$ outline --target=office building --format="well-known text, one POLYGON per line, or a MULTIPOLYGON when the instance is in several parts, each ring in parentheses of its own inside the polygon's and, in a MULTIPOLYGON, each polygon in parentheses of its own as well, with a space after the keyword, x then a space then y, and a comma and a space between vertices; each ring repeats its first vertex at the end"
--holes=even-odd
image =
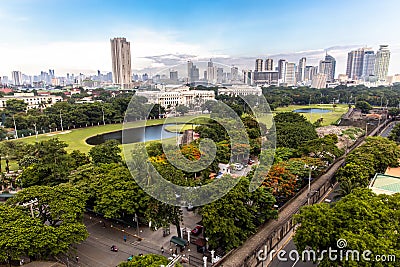
POLYGON ((282 59, 281 58, 278 62, 278 78, 281 82, 285 82, 286 65, 286 60, 282 59))
POLYGON ((131 87, 131 79, 132 75, 131 70, 131 59, 130 42, 126 41, 126 38, 113 38, 115 39, 110 39, 111 47, 112 62, 113 82, 119 85, 122 89, 131 87))
POLYGON ((239 76, 238 75, 238 67, 232 66, 231 69, 231 80, 234 81, 238 81, 239 76))
POLYGON ((170 73, 170 80, 173 81, 177 81, 178 79, 178 71, 175 71, 171 70, 170 73))
POLYGON ((376 54, 375 69, 375 74, 378 80, 381 81, 387 80, 386 79, 388 73, 388 70, 390 58, 390 50, 388 49, 388 45, 380 45, 380 47, 376 54))
POLYGON ((286 83, 287 86, 294 86, 296 83, 296 68, 295 63, 286 62, 286 70, 285 74, 284 83, 286 83))
POLYGON ((273 59, 269 58, 268 57, 265 61, 265 71, 273 71, 273 59))
POLYGON ((312 81, 314 76, 316 76, 318 73, 318 67, 316 66, 306 66, 305 69, 305 74, 304 81, 312 81))
POLYGON ((303 82, 305 79, 306 60, 306 58, 304 57, 300 59, 299 62, 297 70, 297 82, 303 82))
POLYGON ((360 48, 360 49, 355 50, 348 53, 347 66, 346 71, 346 75, 351 79, 356 80, 361 79, 363 70, 363 66, 364 54, 365 50, 364 48, 360 48))
POLYGON ((215 83, 216 81, 216 70, 211 59, 210 60, 207 65, 207 79, 209 83, 215 83))
POLYGON ((219 67, 216 69, 217 79, 216 77, 217 83, 222 83, 223 81, 224 75, 223 68, 219 67))
POLYGON ((326 88, 327 77, 326 77, 327 75, 323 73, 318 73, 318 74, 314 76, 312 82, 311 87, 314 88, 319 89, 326 88))
POLYGON ((369 81, 369 78, 375 75, 375 64, 376 56, 373 50, 365 50, 364 53, 363 63, 362 78, 367 81, 369 81))
POLYGON ((264 64, 262 59, 256 59, 255 68, 255 72, 262 72, 264 69, 264 64))
POLYGON ((325 74, 327 82, 334 82, 335 74, 336 62, 335 58, 330 55, 326 54, 325 57, 325 59, 320 61, 319 68, 319 73, 325 74))
POLYGON ((19 71, 12 71, 12 76, 13 84, 17 86, 23 85, 22 84, 22 73, 19 71))

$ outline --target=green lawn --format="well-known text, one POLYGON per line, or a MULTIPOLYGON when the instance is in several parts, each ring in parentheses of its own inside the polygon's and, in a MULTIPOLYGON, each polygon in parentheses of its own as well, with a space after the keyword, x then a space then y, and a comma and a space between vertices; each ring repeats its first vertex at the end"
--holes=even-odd
POLYGON ((282 112, 288 112, 293 111, 297 109, 312 108, 319 108, 328 109, 332 111, 328 113, 299 113, 303 115, 312 122, 318 121, 317 120, 322 117, 323 121, 322 126, 330 125, 340 119, 342 115, 348 111, 348 105, 344 104, 338 104, 334 109, 332 105, 333 104, 322 104, 320 105, 291 105, 287 107, 280 107, 278 108, 273 112, 277 113, 282 112))
MULTIPOLYGON (((122 124, 110 124, 108 125, 103 125, 84 128, 75 129, 68 131, 54 133, 49 133, 38 135, 37 140, 35 136, 20 138, 18 140, 28 143, 33 143, 37 141, 42 141, 57 137, 62 141, 65 141, 69 146, 65 149, 69 152, 76 150, 86 153, 89 151, 92 146, 88 145, 85 141, 89 137, 109 132, 117 131, 122 129, 122 124)), ((124 128, 134 128, 154 125, 161 124, 165 122, 170 123, 176 122, 180 123, 191 122, 195 123, 200 120, 192 120, 199 116, 184 116, 182 117, 164 119, 148 120, 145 125, 145 121, 139 121, 128 123, 124 128)), ((201 115, 201 117, 209 117, 209 115, 201 115)))

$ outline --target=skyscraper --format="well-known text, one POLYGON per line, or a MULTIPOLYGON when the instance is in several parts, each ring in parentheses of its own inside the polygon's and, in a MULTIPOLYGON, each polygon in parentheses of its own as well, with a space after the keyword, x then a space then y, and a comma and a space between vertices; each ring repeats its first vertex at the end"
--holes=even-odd
POLYGON ((237 81, 238 79, 238 67, 232 66, 231 69, 231 80, 233 81, 237 81))
POLYGON ((187 72, 188 82, 190 83, 192 82, 193 70, 193 65, 192 61, 188 60, 190 61, 187 61, 187 72))
POLYGON ((296 68, 295 63, 293 63, 287 62, 286 65, 285 79, 284 79, 287 86, 292 86, 296 84, 296 79, 295 70, 296 68))
POLYGON ((178 79, 178 71, 171 70, 170 73, 170 80, 173 81, 177 81, 178 79))
POLYGON ((346 74, 350 79, 357 80, 361 78, 362 76, 363 68, 364 52, 364 48, 360 48, 360 49, 355 50, 348 53, 347 66, 346 70, 346 74))
POLYGON ((316 66, 306 66, 305 71, 305 76, 304 81, 312 81, 314 76, 316 76, 318 73, 318 67, 316 66))
POLYGON ((123 88, 129 88, 131 85, 131 59, 130 42, 126 42, 126 38, 113 38, 115 39, 110 39, 111 47, 112 62, 113 80, 114 84, 119 84, 123 88))
POLYGON ((335 72, 336 62, 335 58, 327 54, 325 55, 325 59, 320 61, 319 68, 319 73, 326 74, 326 81, 329 82, 334 82, 335 72))
POLYGON ((364 80, 368 80, 370 76, 371 76, 375 75, 375 63, 376 57, 373 50, 365 50, 364 53, 363 64, 362 77, 364 80))
POLYGON ((378 80, 386 80, 386 78, 388 73, 388 69, 390 58, 390 50, 388 49, 388 45, 380 45, 380 47, 376 54, 375 69, 375 74, 378 80))
POLYGON ((306 58, 304 57, 300 59, 299 62, 297 73, 298 73, 297 76, 297 81, 300 82, 304 81, 305 79, 305 74, 306 62, 306 58))
POLYGON ((282 81, 280 82, 285 82, 286 65, 286 60, 282 59, 281 58, 278 62, 278 79, 282 81))
POLYGON ((207 78, 209 83, 215 83, 216 73, 215 73, 216 71, 213 65, 213 63, 211 59, 210 60, 207 65, 207 78))
POLYGON ((264 67, 263 60, 261 59, 256 59, 255 68, 255 72, 260 72, 264 71, 264 67))
POLYGON ((13 84, 17 86, 22 85, 22 75, 21 71, 12 71, 12 76, 13 84))
POLYGON ((268 57, 265 61, 265 70, 268 71, 273 71, 273 59, 269 58, 268 57))

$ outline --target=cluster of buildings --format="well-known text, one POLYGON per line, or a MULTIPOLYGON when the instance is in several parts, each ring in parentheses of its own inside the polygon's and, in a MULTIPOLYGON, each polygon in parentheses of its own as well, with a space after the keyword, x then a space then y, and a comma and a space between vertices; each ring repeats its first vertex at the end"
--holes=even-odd
POLYGON ((112 66, 112 72, 102 73, 97 70, 97 75, 85 76, 82 72, 78 75, 68 74, 64 77, 56 77, 53 68, 47 72, 43 71, 38 75, 31 76, 25 75, 18 71, 13 71, 11 80, 6 76, 0 77, 0 85, 28 86, 38 88, 72 85, 89 88, 108 87, 115 86, 122 89, 136 88, 144 84, 169 84, 174 85, 189 84, 193 86, 202 85, 217 85, 228 86, 242 83, 252 86, 268 86, 272 85, 293 87, 298 86, 309 86, 315 88, 335 87, 340 84, 353 84, 382 85, 400 82, 400 75, 388 77, 388 69, 390 58, 390 51, 387 45, 381 45, 378 51, 374 51, 370 48, 362 48, 348 52, 346 74, 339 74, 336 79, 336 59, 327 53, 323 59, 319 61, 318 66, 308 65, 306 57, 300 58, 297 64, 280 58, 275 67, 273 58, 256 59, 254 70, 239 71, 238 67, 229 67, 215 64, 211 59, 203 66, 198 66, 189 60, 185 70, 170 69, 169 73, 159 74, 152 76, 145 73, 140 76, 132 73, 131 51, 130 42, 122 37, 110 39, 112 66))
POLYGON ((388 70, 390 58, 390 51, 387 45, 381 45, 379 49, 376 53, 370 48, 361 48, 348 53, 346 74, 339 74, 337 79, 335 79, 336 63, 336 59, 332 56, 326 53, 325 58, 320 61, 318 66, 307 65, 307 60, 304 56, 300 59, 297 65, 284 59, 279 59, 276 67, 274 69, 274 62, 272 58, 268 58, 264 61, 263 59, 256 59, 254 71, 250 70, 244 71, 243 81, 247 84, 252 85, 259 85, 294 86, 309 86, 316 88, 334 87, 340 84, 361 84, 374 85, 387 84, 395 82, 400 82, 400 76, 388 77, 388 70))

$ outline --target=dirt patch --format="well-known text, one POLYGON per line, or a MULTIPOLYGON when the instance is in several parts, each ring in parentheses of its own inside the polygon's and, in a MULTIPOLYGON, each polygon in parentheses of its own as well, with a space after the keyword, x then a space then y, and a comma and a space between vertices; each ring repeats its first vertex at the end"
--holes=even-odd
POLYGON ((357 139, 365 133, 361 128, 354 127, 350 126, 339 126, 329 125, 331 126, 326 126, 317 128, 316 130, 319 137, 322 137, 329 134, 334 134, 338 136, 338 142, 337 146, 341 149, 345 149, 346 147, 350 147, 357 139))

